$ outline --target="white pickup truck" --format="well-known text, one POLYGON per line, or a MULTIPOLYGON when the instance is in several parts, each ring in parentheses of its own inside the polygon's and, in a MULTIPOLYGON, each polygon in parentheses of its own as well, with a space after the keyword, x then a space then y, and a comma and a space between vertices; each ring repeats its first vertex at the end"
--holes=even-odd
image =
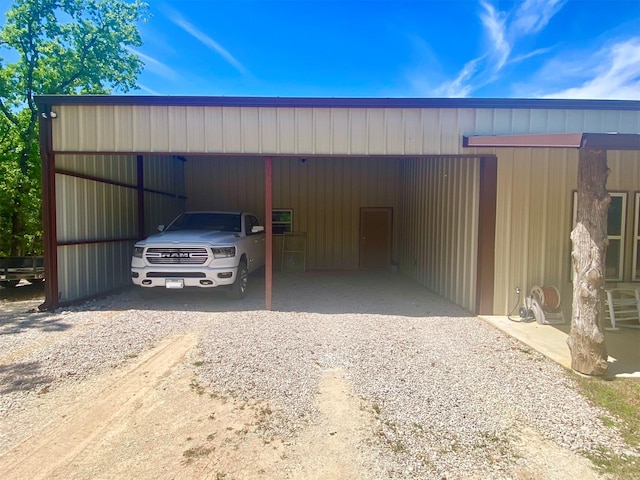
POLYGON ((264 227, 260 225, 255 215, 237 212, 188 212, 180 215, 166 228, 162 225, 157 228, 161 232, 135 244, 131 264, 131 273, 133 284, 145 287, 160 287, 170 289, 181 289, 187 287, 210 288, 224 286, 228 288, 227 294, 230 298, 239 299, 244 297, 248 283, 248 274, 264 266, 265 256, 265 238, 264 227))

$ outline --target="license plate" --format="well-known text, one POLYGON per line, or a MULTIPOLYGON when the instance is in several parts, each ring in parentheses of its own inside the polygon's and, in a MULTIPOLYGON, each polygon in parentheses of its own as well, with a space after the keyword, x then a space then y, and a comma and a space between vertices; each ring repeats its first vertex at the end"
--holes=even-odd
POLYGON ((184 280, 182 279, 167 279, 165 285, 166 289, 180 289, 184 288, 184 280))

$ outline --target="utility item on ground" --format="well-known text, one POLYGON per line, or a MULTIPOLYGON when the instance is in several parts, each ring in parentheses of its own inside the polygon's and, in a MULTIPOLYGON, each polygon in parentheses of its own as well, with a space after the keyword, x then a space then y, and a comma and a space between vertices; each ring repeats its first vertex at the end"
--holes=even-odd
POLYGON ((264 227, 259 225, 256 215, 237 212, 188 212, 179 216, 166 228, 162 225, 157 228, 161 232, 135 244, 131 265, 132 283, 146 288, 159 287, 169 289, 181 289, 187 287, 212 288, 221 286, 228 288, 229 297, 237 299, 244 297, 247 288, 248 274, 264 266, 265 258, 265 238, 264 227))
POLYGON ((20 257, 0 257, 0 285, 6 288, 15 287, 22 280, 27 280, 32 283, 43 281, 45 276, 44 263, 44 257, 38 256, 22 256, 20 257))

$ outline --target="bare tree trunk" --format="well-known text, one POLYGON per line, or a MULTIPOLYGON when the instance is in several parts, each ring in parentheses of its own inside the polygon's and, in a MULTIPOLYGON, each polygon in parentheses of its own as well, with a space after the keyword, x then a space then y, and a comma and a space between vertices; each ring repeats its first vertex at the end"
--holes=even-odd
POLYGON ((570 334, 567 341, 571 354, 571 366, 574 371, 589 375, 604 375, 608 368, 604 329, 603 297, 604 293, 604 268, 607 244, 607 215, 611 199, 606 190, 606 184, 608 173, 606 150, 596 150, 580 149, 579 153, 578 178, 577 222, 571 236, 573 246, 572 257, 574 271, 573 290, 573 310, 570 334))

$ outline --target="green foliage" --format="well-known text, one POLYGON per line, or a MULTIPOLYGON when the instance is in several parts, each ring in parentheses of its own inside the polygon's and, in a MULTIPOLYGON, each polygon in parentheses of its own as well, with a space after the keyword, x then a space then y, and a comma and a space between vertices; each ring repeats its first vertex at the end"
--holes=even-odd
POLYGON ((138 1, 129 2, 122 0, 16 0, 6 16, 6 23, 0 30, 0 54, 15 60, 9 63, 0 57, 0 255, 23 255, 42 253, 41 198, 41 174, 38 150, 38 114, 33 97, 38 94, 104 94, 116 90, 125 92, 136 86, 136 80, 143 66, 142 62, 131 48, 142 44, 136 23, 145 19, 147 5, 138 1))

